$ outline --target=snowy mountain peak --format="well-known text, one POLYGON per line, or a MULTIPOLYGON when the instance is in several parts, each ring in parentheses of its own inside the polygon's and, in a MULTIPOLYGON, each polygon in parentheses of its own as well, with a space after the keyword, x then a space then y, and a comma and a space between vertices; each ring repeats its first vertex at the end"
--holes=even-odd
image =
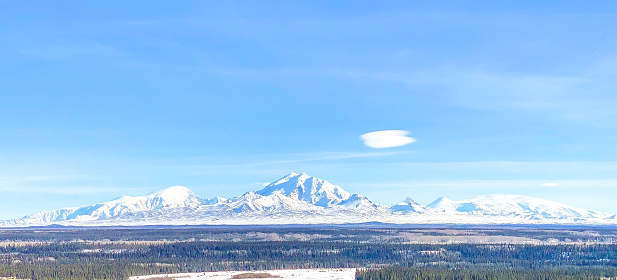
POLYGON ((429 208, 438 208, 443 207, 447 205, 450 205, 454 202, 446 197, 440 197, 428 205, 429 208))
POLYGON ((408 197, 402 202, 397 204, 390 207, 389 209, 393 212, 402 212, 406 213, 413 212, 423 212, 427 211, 427 207, 420 204, 415 201, 409 197, 408 197))
POLYGON ((171 186, 151 193, 150 194, 168 195, 172 195, 179 194, 181 195, 186 194, 193 194, 193 193, 189 188, 182 186, 171 186))
POLYGON ((196 205, 204 201, 203 199, 195 194, 189 189, 183 186, 172 186, 140 197, 136 197, 137 200, 158 200, 161 207, 170 206, 180 206, 178 207, 196 205))
POLYGON ((560 203, 543 199, 519 195, 497 194, 479 196, 468 200, 455 201, 440 198, 428 206, 438 211, 466 213, 475 215, 496 216, 510 216, 523 217, 537 219, 574 219, 601 218, 606 218, 610 215, 600 212, 573 207, 560 203))
MULTIPOLYGON (((205 200, 195 194, 187 188, 182 186, 175 186, 167 188, 141 196, 123 196, 107 202, 79 207, 64 208, 56 210, 40 212, 20 219, 22 222, 36 224, 62 221, 63 220, 95 220, 106 219, 139 212, 189 207, 196 207, 204 203, 205 200)), ((14 223, 19 223, 19 220, 15 220, 14 223)))
POLYGON ((107 202, 79 207, 73 207, 43 212, 17 219, 0 221, 0 226, 29 225, 48 225, 52 223, 88 225, 101 224, 115 225, 154 224, 202 224, 307 223, 351 223, 356 222, 431 223, 582 223, 617 224, 617 216, 578 208, 555 202, 526 196, 497 194, 480 196, 466 200, 454 201, 444 197, 439 198, 426 207, 408 197, 402 202, 388 207, 373 202, 361 195, 348 193, 340 187, 304 173, 291 173, 255 192, 250 191, 240 196, 228 199, 217 197, 205 200, 184 186, 170 187, 141 196, 123 196, 107 202))
POLYGON ((280 185, 290 181, 304 181, 309 178, 311 178, 312 177, 305 173, 297 173, 291 172, 289 174, 274 182, 269 184, 266 188, 269 186, 276 185, 280 185))
POLYGON ((276 193, 321 207, 331 207, 340 203, 341 202, 350 198, 351 194, 347 192, 340 187, 332 184, 326 181, 309 175, 305 173, 298 174, 296 173, 291 173, 286 176, 268 185, 263 189, 256 193, 263 196, 268 196, 276 193))
POLYGON ((173 208, 180 207, 191 207, 199 205, 204 202, 204 199, 196 195, 189 189, 183 186, 173 186, 141 196, 131 197, 133 196, 123 196, 108 202, 100 204, 99 210, 104 209, 122 209, 112 211, 129 212, 158 209, 169 207, 173 208))

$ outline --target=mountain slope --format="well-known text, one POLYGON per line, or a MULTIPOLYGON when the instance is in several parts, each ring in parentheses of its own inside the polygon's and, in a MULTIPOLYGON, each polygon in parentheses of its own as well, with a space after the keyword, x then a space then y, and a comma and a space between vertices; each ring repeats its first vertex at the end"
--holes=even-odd
POLYGON ((590 210, 582 209, 542 199, 517 195, 485 195, 466 200, 455 201, 442 197, 427 206, 423 206, 408 197, 405 201, 388 207, 372 202, 362 195, 349 193, 341 188, 326 181, 304 174, 291 173, 255 192, 249 191, 240 196, 228 199, 219 197, 205 199, 195 194, 186 187, 178 186, 168 188, 142 196, 123 196, 108 202, 79 207, 72 207, 38 213, 18 219, 0 221, 0 226, 21 226, 58 224, 75 225, 115 225, 228 224, 331 224, 376 222, 406 224, 426 223, 495 224, 535 223, 540 224, 568 223, 583 224, 608 224, 617 225, 617 216, 590 210))
POLYGON ((269 195, 263 195, 253 192, 248 192, 237 198, 230 199, 226 205, 226 206, 236 213, 248 212, 277 211, 288 210, 292 211, 315 210, 319 208, 304 201, 299 200, 295 198, 286 196, 281 193, 276 192, 269 195))
POLYGON ((15 220, 15 224, 19 224, 19 219, 25 223, 46 223, 57 222, 67 220, 92 220, 112 218, 132 213, 165 209, 188 207, 197 207, 206 201, 187 188, 182 186, 175 186, 164 189, 142 196, 135 197, 127 196, 123 196, 108 202, 79 207, 64 208, 56 210, 42 212, 15 220))
POLYGON ((437 212, 453 212, 466 213, 476 215, 503 216, 515 216, 536 219, 577 219, 600 218, 607 218, 611 216, 605 213, 573 207, 560 203, 532 197, 517 195, 513 195, 494 194, 480 196, 467 200, 455 201, 442 197, 427 206, 437 212))
POLYGON ((389 207, 390 211, 394 212, 407 213, 422 213, 427 211, 427 207, 420 204, 415 201, 409 197, 407 197, 404 201, 398 204, 389 207))
POLYGON ((290 173, 290 174, 268 185, 262 190, 256 192, 258 195, 267 196, 275 194, 279 194, 314 205, 328 208, 337 205, 351 197, 351 194, 347 192, 340 187, 332 184, 324 180, 310 176, 305 173, 298 174, 296 173, 290 173))
POLYGON ((358 211, 374 211, 380 208, 380 205, 373 203, 365 197, 357 194, 352 194, 342 189, 340 186, 334 185, 327 181, 303 173, 299 174, 295 173, 291 173, 286 176, 264 187, 263 189, 256 192, 249 192, 240 197, 236 198, 230 200, 230 207, 236 212, 259 211, 268 211, 285 209, 295 211, 320 211, 328 209, 332 210, 337 209, 350 209, 358 211))

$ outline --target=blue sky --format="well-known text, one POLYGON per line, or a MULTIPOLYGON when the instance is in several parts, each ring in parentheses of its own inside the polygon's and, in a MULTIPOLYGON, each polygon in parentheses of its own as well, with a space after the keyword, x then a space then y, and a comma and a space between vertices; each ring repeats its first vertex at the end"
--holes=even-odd
POLYGON ((533 196, 617 214, 617 78, 617 3, 613 1, 443 1, 279 1, 185 1, 173 4, 151 1, 107 1, 103 2, 53 1, 5 1, 0 4, 0 112, 0 220, 67 206, 77 206, 109 200, 124 194, 138 195, 175 185, 185 185, 201 196, 234 197, 292 172, 306 172, 382 203, 396 203, 409 196, 425 205, 440 196, 463 200, 480 194, 507 193, 533 196), (378 149, 365 146, 359 135, 379 130, 405 130, 417 141, 406 146, 378 149))

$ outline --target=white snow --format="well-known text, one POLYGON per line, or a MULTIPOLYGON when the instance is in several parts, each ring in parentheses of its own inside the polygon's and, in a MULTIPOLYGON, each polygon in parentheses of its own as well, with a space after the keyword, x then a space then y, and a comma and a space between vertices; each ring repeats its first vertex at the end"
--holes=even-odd
POLYGON ((182 186, 176 186, 167 188, 142 196, 135 197, 127 196, 123 196, 108 202, 84 206, 80 207, 64 208, 56 210, 42 212, 19 219, 10 220, 7 224, 20 224, 20 219, 23 223, 40 224, 58 222, 66 220, 97 220, 111 218, 133 213, 170 208, 193 207, 197 207, 201 205, 205 202, 202 198, 193 193, 190 189, 182 186))
POLYGON ((284 177, 267 186, 263 189, 257 192, 259 195, 267 196, 278 193, 288 197, 309 203, 317 206, 326 207, 331 207, 338 204, 343 201, 350 198, 351 194, 345 191, 340 187, 332 184, 324 180, 310 176, 305 173, 298 174, 292 173, 284 177))
POLYGON ((494 194, 479 196, 471 199, 458 201, 453 201, 446 198, 440 198, 428 206, 437 212, 455 212, 479 215, 498 216, 515 216, 526 217, 532 219, 575 219, 598 218, 606 218, 610 216, 609 214, 573 207, 560 203, 532 197, 517 195, 494 194))
POLYGON ((395 212, 401 212, 405 213, 414 212, 418 213, 425 212, 427 211, 427 207, 420 204, 415 201, 409 197, 408 197, 402 202, 397 204, 390 207, 390 211, 395 212))
MULTIPOLYGON (((281 270, 242 271, 210 272, 194 273, 164 274, 129 277, 129 280, 145 280, 156 277, 163 277, 167 276, 176 279, 191 279, 214 280, 229 280, 234 275, 250 272, 251 273, 268 273, 272 275, 280 276, 282 278, 266 278, 264 279, 315 280, 354 280, 356 269, 354 268, 333 268, 328 269, 303 269, 281 270)), ((256 278, 248 278, 252 280, 256 278)))
POLYGON ((374 222, 402 224, 570 224, 617 225, 617 216, 590 210, 582 209, 542 199, 517 195, 485 195, 465 200, 455 201, 442 197, 427 206, 421 205, 409 197, 402 202, 388 207, 373 202, 361 195, 348 193, 340 187, 323 180, 304 174, 291 173, 256 192, 248 192, 238 197, 228 199, 216 197, 209 199, 201 198, 185 187, 177 186, 168 188, 142 196, 124 196, 108 202, 87 206, 67 208, 43 212, 17 219, 0 221, 0 226, 39 226, 53 224, 80 226, 98 226, 181 225, 245 225, 268 224, 341 224, 374 222))

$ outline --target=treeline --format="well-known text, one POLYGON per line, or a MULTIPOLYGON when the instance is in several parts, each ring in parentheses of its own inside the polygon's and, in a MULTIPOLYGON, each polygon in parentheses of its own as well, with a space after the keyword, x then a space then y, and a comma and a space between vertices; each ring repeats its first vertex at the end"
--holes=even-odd
POLYGON ((308 236, 317 235, 328 240, 347 241, 365 241, 377 236, 382 236, 384 232, 393 233, 399 232, 393 230, 359 229, 322 229, 300 228, 272 228, 261 227, 257 228, 205 228, 171 229, 77 229, 41 230, 0 230, 0 241, 27 241, 50 242, 72 242, 79 240, 98 241, 102 240, 117 241, 142 241, 208 239, 227 240, 240 239, 244 241, 262 239, 262 235, 273 234, 278 234, 282 236, 299 234, 308 236))
POLYGON ((20 279, 33 279, 31 280, 58 279, 86 280, 101 279, 112 279, 116 280, 127 279, 129 276, 165 273, 173 273, 179 271, 176 269, 167 269, 163 267, 159 267, 154 264, 135 264, 122 261, 84 260, 84 262, 66 263, 41 263, 19 264, 8 265, 4 264, 0 265, 0 275, 3 277, 14 277, 20 279))
MULTIPOLYGON (((205 239, 222 241, 229 240, 241 240, 246 241, 264 239, 264 235, 277 235, 289 241, 295 238, 317 238, 325 240, 346 242, 351 241, 365 241, 385 243, 398 243, 407 242, 410 235, 417 236, 441 236, 447 241, 448 237, 470 235, 492 237, 521 237, 533 239, 538 241, 592 243, 617 243, 617 233, 613 227, 588 228, 552 229, 548 228, 540 230, 536 227, 530 228, 523 227, 519 228, 504 227, 488 228, 419 228, 415 229, 393 228, 288 228, 262 227, 257 227, 227 227, 213 228, 209 227, 201 228, 149 228, 145 229, 133 228, 102 228, 98 229, 84 228, 50 228, 37 230, 25 229, 0 230, 0 247, 3 241, 72 242, 78 240, 98 241, 102 240, 119 241, 195 240, 205 239)), ((479 243, 486 243, 479 239, 479 243)))
POLYGON ((613 267, 578 267, 556 268, 533 269, 513 268, 474 268, 460 269, 427 267, 388 267, 380 269, 359 269, 356 273, 356 280, 588 280, 610 279, 617 276, 617 268, 613 267))

